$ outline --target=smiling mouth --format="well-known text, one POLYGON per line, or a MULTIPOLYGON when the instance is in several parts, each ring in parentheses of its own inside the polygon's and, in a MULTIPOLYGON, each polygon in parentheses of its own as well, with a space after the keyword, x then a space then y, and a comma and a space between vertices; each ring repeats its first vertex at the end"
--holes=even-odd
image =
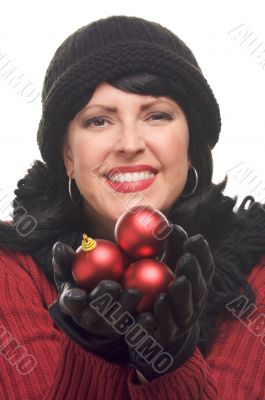
POLYGON ((111 188, 118 192, 127 193, 132 192, 141 191, 151 186, 157 177, 155 173, 148 171, 149 172, 139 173, 119 174, 119 176, 115 175, 111 177, 105 176, 104 178, 105 180, 111 188))
POLYGON ((156 175, 154 172, 148 171, 144 171, 140 172, 121 173, 115 174, 108 176, 109 175, 104 176, 107 177, 105 178, 113 182, 129 182, 127 183, 142 181, 147 180, 155 176, 156 175))

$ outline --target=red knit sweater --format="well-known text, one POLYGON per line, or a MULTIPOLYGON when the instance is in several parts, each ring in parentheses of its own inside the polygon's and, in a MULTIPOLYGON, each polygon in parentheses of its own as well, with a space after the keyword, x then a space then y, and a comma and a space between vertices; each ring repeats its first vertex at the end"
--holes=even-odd
POLYGON ((112 400, 145 400, 149 399, 172 400, 210 399, 241 400, 247 399, 264 400, 265 396, 265 256, 254 269, 248 279, 257 294, 257 304, 247 322, 236 319, 221 322, 219 335, 215 342, 209 357, 205 360, 197 347, 193 356, 178 369, 152 381, 144 384, 137 383, 135 369, 111 363, 85 350, 55 327, 46 307, 53 302, 57 295, 56 289, 38 268, 31 257, 17 253, 9 254, 0 249, 0 400, 56 399, 69 400, 112 400))

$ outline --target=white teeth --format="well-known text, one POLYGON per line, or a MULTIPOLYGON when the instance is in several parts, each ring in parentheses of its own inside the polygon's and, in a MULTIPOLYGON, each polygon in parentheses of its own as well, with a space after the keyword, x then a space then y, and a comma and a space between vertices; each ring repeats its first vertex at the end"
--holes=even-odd
POLYGON ((135 172, 133 173, 129 173, 117 174, 110 176, 108 176, 108 179, 115 182, 133 182, 135 181, 149 179, 155 175, 154 173, 150 172, 135 172))

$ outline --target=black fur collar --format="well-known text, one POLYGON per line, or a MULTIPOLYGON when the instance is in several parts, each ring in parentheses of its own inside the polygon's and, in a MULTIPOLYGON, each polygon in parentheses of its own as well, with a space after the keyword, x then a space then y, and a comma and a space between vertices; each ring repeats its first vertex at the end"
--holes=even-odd
MULTIPOLYGON (((253 196, 247 196, 236 211, 231 211, 231 204, 235 205, 235 200, 221 194, 221 196, 209 196, 192 208, 192 213, 187 217, 177 214, 170 215, 170 221, 180 224, 187 231, 189 236, 199 233, 203 234, 210 246, 218 266, 227 259, 235 262, 236 267, 244 274, 249 274, 254 266, 265 252, 265 207, 254 200, 253 196), (249 202, 248 208, 245 206, 249 202)), ((52 256, 51 251, 54 242, 48 243, 31 254, 36 262, 41 268, 49 280, 53 282, 52 256)), ((80 244, 83 232, 82 228, 76 228, 65 231, 56 239, 71 246, 76 249, 80 244)))

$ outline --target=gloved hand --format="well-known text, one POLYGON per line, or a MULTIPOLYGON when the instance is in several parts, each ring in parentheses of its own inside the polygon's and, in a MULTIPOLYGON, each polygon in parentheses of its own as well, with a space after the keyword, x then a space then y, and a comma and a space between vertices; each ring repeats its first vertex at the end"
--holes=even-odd
POLYGON ((89 294, 84 290, 77 286, 72 277, 72 265, 75 254, 75 250, 60 241, 54 244, 52 251, 53 257, 52 261, 54 269, 54 277, 55 283, 59 292, 57 300, 53 304, 49 306, 48 311, 58 327, 62 329, 65 333, 88 350, 97 354, 110 361, 114 361, 123 364, 127 364, 129 360, 128 348, 123 339, 123 335, 101 316, 91 305, 93 301, 103 295, 114 304, 117 300, 121 306, 115 313, 115 321, 125 312, 133 314, 138 303, 142 296, 139 291, 134 289, 122 290, 120 284, 114 281, 109 280, 101 281, 89 294))
POLYGON ((181 366, 187 359, 191 357, 197 345, 199 337, 199 318, 204 308, 206 302, 208 289, 214 272, 214 261, 207 242, 201 234, 188 238, 186 233, 179 225, 172 225, 173 228, 167 242, 166 250, 162 259, 175 273, 176 277, 172 284, 165 293, 161 293, 154 305, 153 312, 140 313, 136 319, 139 337, 141 330, 145 330, 147 336, 141 341, 134 343, 128 340, 131 363, 147 380, 152 380, 181 366))

